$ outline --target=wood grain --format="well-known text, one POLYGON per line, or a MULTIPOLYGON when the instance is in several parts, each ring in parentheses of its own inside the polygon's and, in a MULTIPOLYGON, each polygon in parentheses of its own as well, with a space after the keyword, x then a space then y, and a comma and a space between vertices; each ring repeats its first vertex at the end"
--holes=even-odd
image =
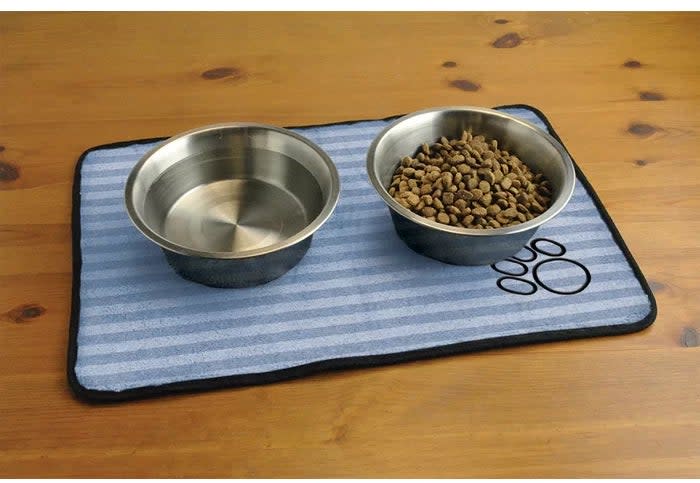
POLYGON ((700 224, 694 215, 700 211, 700 72, 695 61, 700 47, 700 15, 691 13, 496 13, 201 13, 0 13, 0 278, 0 476, 395 476, 542 476, 700 476, 700 348, 696 345, 700 324, 700 224), (90 146, 129 139, 163 136, 212 122, 246 120, 291 125, 388 116, 431 106, 461 104, 489 106, 528 103, 544 110, 600 195, 653 288, 659 305, 659 318, 649 330, 631 335, 511 348, 372 369, 338 372, 275 385, 176 396, 117 405, 91 406, 75 400, 66 386, 65 366, 71 283, 70 211, 73 169, 78 156, 90 146))

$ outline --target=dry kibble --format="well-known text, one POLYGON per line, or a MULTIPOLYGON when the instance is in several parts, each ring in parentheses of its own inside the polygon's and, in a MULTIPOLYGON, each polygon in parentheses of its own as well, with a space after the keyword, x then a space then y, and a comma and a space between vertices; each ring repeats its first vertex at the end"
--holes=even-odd
POLYGON ((508 208, 502 212, 505 217, 512 218, 516 217, 517 213, 517 211, 515 208, 511 207, 509 208, 508 208))
POLYGON ((501 212, 501 208, 496 204, 487 207, 487 214, 490 216, 494 217, 501 212))
POLYGON ((426 206, 421 210, 421 214, 426 217, 433 217, 437 214, 437 210, 431 206, 426 206))
POLYGON ((410 194, 406 197, 406 201, 412 206, 416 206, 418 205, 420 201, 420 197, 414 193, 408 193, 410 194))
POLYGON ((462 211, 460 209, 453 205, 449 205, 451 206, 446 206, 445 209, 446 212, 451 215, 461 215, 462 213, 462 211))
POLYGON ((487 215, 487 209, 483 207, 480 206, 478 207, 473 208, 471 212, 473 215, 482 217, 487 215))
POLYGON ((490 206, 492 203, 493 197, 491 193, 492 192, 488 192, 482 196, 479 200, 479 203, 486 207, 490 206))
POLYGON ((468 201, 472 199, 473 198, 473 194, 471 192, 467 191, 464 189, 460 189, 455 193, 455 197, 459 200, 463 200, 468 201))
POLYGON ((516 156, 498 148, 498 141, 464 131, 459 139, 449 139, 443 136, 437 142, 421 144, 414 157, 406 156, 401 159, 387 191, 399 204, 429 220, 453 226, 475 229, 492 229, 515 225, 532 219, 546 211, 551 202, 553 190, 551 183, 540 173, 535 173, 516 156))
POLYGON ((468 206, 466 200, 461 198, 456 198, 453 204, 453 205, 460 210, 464 210, 468 206))

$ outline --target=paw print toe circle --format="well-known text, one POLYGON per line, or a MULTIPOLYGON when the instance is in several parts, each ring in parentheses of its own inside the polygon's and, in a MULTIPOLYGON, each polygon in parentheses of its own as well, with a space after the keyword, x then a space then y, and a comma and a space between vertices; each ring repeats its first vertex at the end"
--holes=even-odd
POLYGON ((492 265, 491 266, 494 270, 502 274, 509 276, 518 276, 525 275, 528 271, 528 267, 523 263, 521 261, 509 259, 505 259, 498 262, 492 265))
POLYGON ((505 276, 499 278, 496 283, 499 288, 507 292, 518 295, 533 295, 537 290, 537 286, 532 282, 528 280, 511 276, 505 276))
POLYGON ((534 250, 544 255, 552 257, 558 257, 563 255, 566 253, 566 249, 564 245, 560 243, 553 240, 542 238, 538 238, 533 240, 530 244, 534 250))
POLYGON ((577 261, 565 258, 554 258, 541 261, 534 266, 533 271, 533 277, 539 286, 553 293, 563 295, 572 295, 583 291, 591 283, 591 276, 590 272, 584 265, 577 261), (559 273, 563 272, 564 277, 554 278, 548 277, 547 272, 552 273, 559 273), (547 264, 549 266, 543 269, 547 264))

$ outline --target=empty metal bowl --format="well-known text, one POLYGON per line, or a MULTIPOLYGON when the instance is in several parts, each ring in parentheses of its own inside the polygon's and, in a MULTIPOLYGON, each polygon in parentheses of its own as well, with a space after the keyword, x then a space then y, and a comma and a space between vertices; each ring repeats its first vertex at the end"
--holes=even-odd
POLYGON ((572 161, 561 144, 549 134, 529 123, 499 111, 485 108, 456 106, 423 110, 405 116, 392 123, 375 138, 367 154, 367 170, 371 183, 389 208, 397 234, 412 250, 432 258, 457 265, 484 265, 494 263, 517 253, 535 233, 538 228, 558 214, 568 202, 574 191, 575 173, 572 161), (431 221, 412 212, 395 201, 388 193, 387 188, 402 157, 413 156, 420 145, 425 142, 431 143, 444 136, 449 139, 460 138, 464 130, 468 130, 498 140, 499 148, 514 153, 534 171, 543 173, 551 182, 553 189, 552 203, 544 213, 531 220, 515 226, 484 230, 455 227, 431 221))
POLYGON ((190 280, 215 287, 246 287, 265 283, 281 276, 300 261, 310 246, 313 234, 332 214, 339 196, 339 177, 333 162, 318 146, 294 132, 271 126, 249 123, 228 123, 203 127, 172 137, 143 156, 130 173, 125 188, 126 207, 131 220, 144 235, 162 248, 168 261, 178 274, 190 280))

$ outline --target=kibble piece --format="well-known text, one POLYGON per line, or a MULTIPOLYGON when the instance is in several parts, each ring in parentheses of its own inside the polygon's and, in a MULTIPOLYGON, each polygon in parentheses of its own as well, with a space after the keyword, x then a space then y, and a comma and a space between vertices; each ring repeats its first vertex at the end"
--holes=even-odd
POLYGON ((448 224, 449 224, 450 220, 449 216, 444 212, 439 212, 436 218, 439 223, 448 224))
POLYGON ((454 201, 454 194, 450 192, 444 192, 442 196, 442 201, 444 205, 451 205, 454 201))
POLYGON ((421 196, 421 201, 425 203, 425 205, 430 206, 433 204, 433 197, 428 194, 421 196))
POLYGON ((458 223, 458 217, 454 214, 449 214, 448 217, 449 215, 450 224, 455 225, 458 223))
POLYGON ((503 226, 507 225, 510 221, 511 219, 507 217, 501 212, 502 213, 497 214, 495 218, 496 220, 497 221, 503 226))
POLYGON ((496 204, 494 204, 487 207, 487 214, 490 216, 494 216, 494 217, 501 212, 501 208, 496 204))
POLYGON ((470 177, 467 183, 467 188, 471 190, 473 190, 477 188, 478 184, 478 179, 475 177, 470 177))
POLYGON ((471 192, 464 189, 460 189, 455 193, 455 197, 460 200, 464 200, 468 201, 472 199, 474 196, 471 192))
POLYGON ((477 201, 483 196, 483 192, 478 188, 474 188, 476 189, 471 190, 472 198, 473 201, 477 201))
POLYGON ((477 216, 482 217, 487 215, 487 212, 486 208, 479 206, 480 207, 473 208, 471 212, 473 215, 477 216))
POLYGON ((431 206, 426 206, 421 210, 421 214, 426 217, 432 217, 436 216, 437 212, 437 210, 431 206))
POLYGON ((510 207, 505 210, 502 211, 503 215, 509 218, 513 218, 516 217, 517 213, 517 211, 515 208, 511 207, 510 207))
POLYGON ((414 193, 411 192, 406 198, 406 201, 410 204, 408 205, 414 206, 418 205, 420 201, 420 197, 414 193))
POLYGON ((498 221, 494 220, 490 220, 488 223, 491 227, 496 228, 500 228, 501 226, 501 225, 498 221))
POLYGON ((492 204, 492 196, 491 192, 488 192, 482 196, 479 200, 479 201, 483 206, 487 207, 492 204))
POLYGON ((486 193, 490 191, 491 190, 491 186, 487 181, 483 180, 479 182, 478 186, 480 190, 484 193, 486 193))
POLYGON ((445 209, 443 204, 439 198, 433 198, 433 205, 436 209, 441 210, 445 209))
POLYGON ((507 190, 511 187, 512 183, 512 179, 508 177, 504 177, 501 181, 500 183, 502 188, 505 190, 507 190))
POLYGON ((459 198, 457 195, 459 191, 456 193, 456 198, 453 204, 456 207, 461 210, 464 210, 467 206, 467 202, 464 198, 459 198))

